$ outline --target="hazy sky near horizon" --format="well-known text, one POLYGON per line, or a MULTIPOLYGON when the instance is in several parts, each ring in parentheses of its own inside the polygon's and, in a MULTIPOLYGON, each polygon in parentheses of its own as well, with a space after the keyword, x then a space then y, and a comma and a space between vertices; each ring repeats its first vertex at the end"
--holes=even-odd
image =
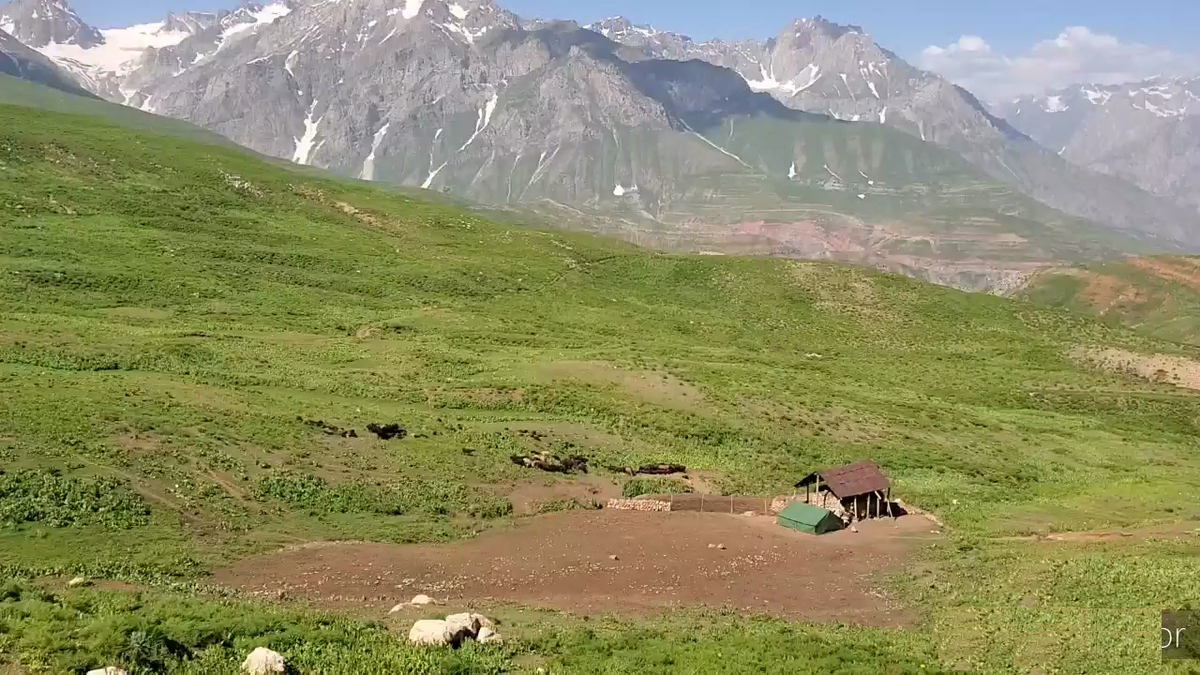
MULTIPOLYGON (((499 4, 523 16, 575 19, 585 23, 617 14, 700 39, 774 36, 796 18, 821 15, 835 22, 860 25, 880 43, 912 63, 943 74, 991 99, 1078 82, 1116 83, 1161 74, 1200 74, 1200 42, 1195 38, 1200 25, 1200 3, 1193 0, 1149 0, 1131 5, 1127 0, 1010 0, 1000 3, 953 0, 859 0, 853 3, 833 0, 751 0, 734 5, 710 0, 539 0, 497 0, 499 4)), ((74 0, 75 8, 85 21, 103 28, 160 20, 168 11, 205 10, 237 6, 236 0, 74 0)))

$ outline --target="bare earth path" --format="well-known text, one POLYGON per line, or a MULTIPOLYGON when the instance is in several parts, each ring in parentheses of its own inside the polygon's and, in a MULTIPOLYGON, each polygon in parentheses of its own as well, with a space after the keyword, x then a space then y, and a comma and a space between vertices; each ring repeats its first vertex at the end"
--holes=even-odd
POLYGON ((386 610, 420 592, 452 603, 516 603, 586 614, 601 613, 644 614, 674 607, 703 605, 815 621, 840 621, 879 626, 902 626, 916 618, 880 591, 880 574, 901 569, 910 551, 936 536, 929 520, 916 516, 860 524, 858 533, 845 531, 818 537, 789 531, 776 525, 772 518, 693 513, 644 513, 602 510, 564 512, 531 518, 510 529, 486 533, 473 540, 437 545, 393 545, 360 543, 314 544, 250 558, 213 575, 211 582, 252 592, 283 592, 328 606, 386 610))

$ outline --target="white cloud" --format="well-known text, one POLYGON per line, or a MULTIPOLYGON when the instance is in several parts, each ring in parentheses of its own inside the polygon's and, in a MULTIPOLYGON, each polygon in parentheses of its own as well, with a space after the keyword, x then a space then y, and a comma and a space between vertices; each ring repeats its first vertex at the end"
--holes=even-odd
POLYGON ((1078 83, 1114 84, 1139 81, 1155 75, 1191 74, 1200 71, 1200 60, 1194 56, 1177 54, 1165 49, 1134 43, 1126 43, 1111 35, 1096 33, 1083 26, 1067 28, 1055 38, 1038 42, 1023 54, 1007 55, 996 51, 981 37, 965 34, 957 42, 944 47, 930 46, 920 56, 920 67, 942 75, 985 99, 999 101, 1019 95, 1066 87, 1078 83))

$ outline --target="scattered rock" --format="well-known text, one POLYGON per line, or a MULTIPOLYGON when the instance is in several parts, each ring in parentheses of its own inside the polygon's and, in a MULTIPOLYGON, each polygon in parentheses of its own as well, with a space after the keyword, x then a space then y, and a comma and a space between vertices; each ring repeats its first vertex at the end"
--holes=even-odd
POLYGON ((717 544, 709 543, 707 547, 707 548, 711 549, 715 549, 717 544))
POLYGON ((242 670, 249 675, 265 675, 269 673, 285 673, 285 663, 281 654, 264 647, 258 647, 252 651, 241 665, 242 670))
POLYGON ((614 473, 623 473, 630 476, 643 475, 668 475, 683 474, 687 472, 687 466, 676 464, 659 463, 661 464, 655 464, 643 465, 637 468, 629 467, 606 466, 605 468, 614 473))
POLYGON ((758 513, 754 511, 747 511, 742 514, 746 517, 755 517, 758 513))
POLYGON ((423 594, 415 595, 409 603, 411 605, 426 605, 433 604, 433 600, 428 596, 423 594))
POLYGON ((114 666, 109 666, 103 668, 90 670, 85 675, 128 675, 127 671, 114 666))
POLYGON ((398 424, 393 424, 379 425, 372 423, 367 425, 367 430, 381 439, 387 441, 395 439, 402 440, 407 437, 408 433, 405 427, 398 424))
POLYGON ((857 527, 852 525, 849 529, 851 533, 858 533, 859 531, 857 527))
POLYGON ((449 638, 446 620, 419 620, 410 628, 409 639, 410 643, 418 645, 435 646, 444 646, 449 644, 449 638))
POLYGON ((616 554, 608 556, 610 557, 608 558, 613 561, 618 561, 619 559, 618 555, 614 555, 616 554))
POLYGON ((298 417, 297 419, 303 422, 307 425, 319 428, 327 435, 338 436, 345 438, 357 438, 357 434, 355 430, 351 429, 344 429, 335 425, 327 423, 322 420, 314 420, 298 417))
POLYGON ((726 546, 722 543, 723 544, 718 544, 716 548, 719 550, 726 550, 726 546))
POLYGON ((535 468, 547 472, 569 474, 577 472, 588 474, 588 459, 581 456, 572 456, 565 458, 557 457, 544 452, 540 452, 533 455, 514 455, 509 458, 514 464, 528 468, 535 468))
POLYGON ((486 626, 482 626, 479 631, 476 638, 476 641, 482 644, 493 643, 498 643, 502 642, 502 638, 500 634, 496 632, 491 628, 486 626))
POLYGON ((90 585, 89 580, 84 577, 80 576, 72 579, 67 584, 69 588, 73 588, 90 585))

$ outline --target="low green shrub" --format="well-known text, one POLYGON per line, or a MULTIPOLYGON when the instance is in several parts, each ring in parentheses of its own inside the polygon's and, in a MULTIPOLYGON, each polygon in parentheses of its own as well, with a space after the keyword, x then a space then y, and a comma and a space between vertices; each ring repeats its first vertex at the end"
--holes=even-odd
POLYGON ((141 497, 118 480, 106 478, 86 479, 63 476, 60 471, 39 469, 0 474, 0 522, 11 525, 25 523, 39 523, 54 527, 71 527, 100 526, 116 529, 125 529, 147 524, 150 511, 141 497))

